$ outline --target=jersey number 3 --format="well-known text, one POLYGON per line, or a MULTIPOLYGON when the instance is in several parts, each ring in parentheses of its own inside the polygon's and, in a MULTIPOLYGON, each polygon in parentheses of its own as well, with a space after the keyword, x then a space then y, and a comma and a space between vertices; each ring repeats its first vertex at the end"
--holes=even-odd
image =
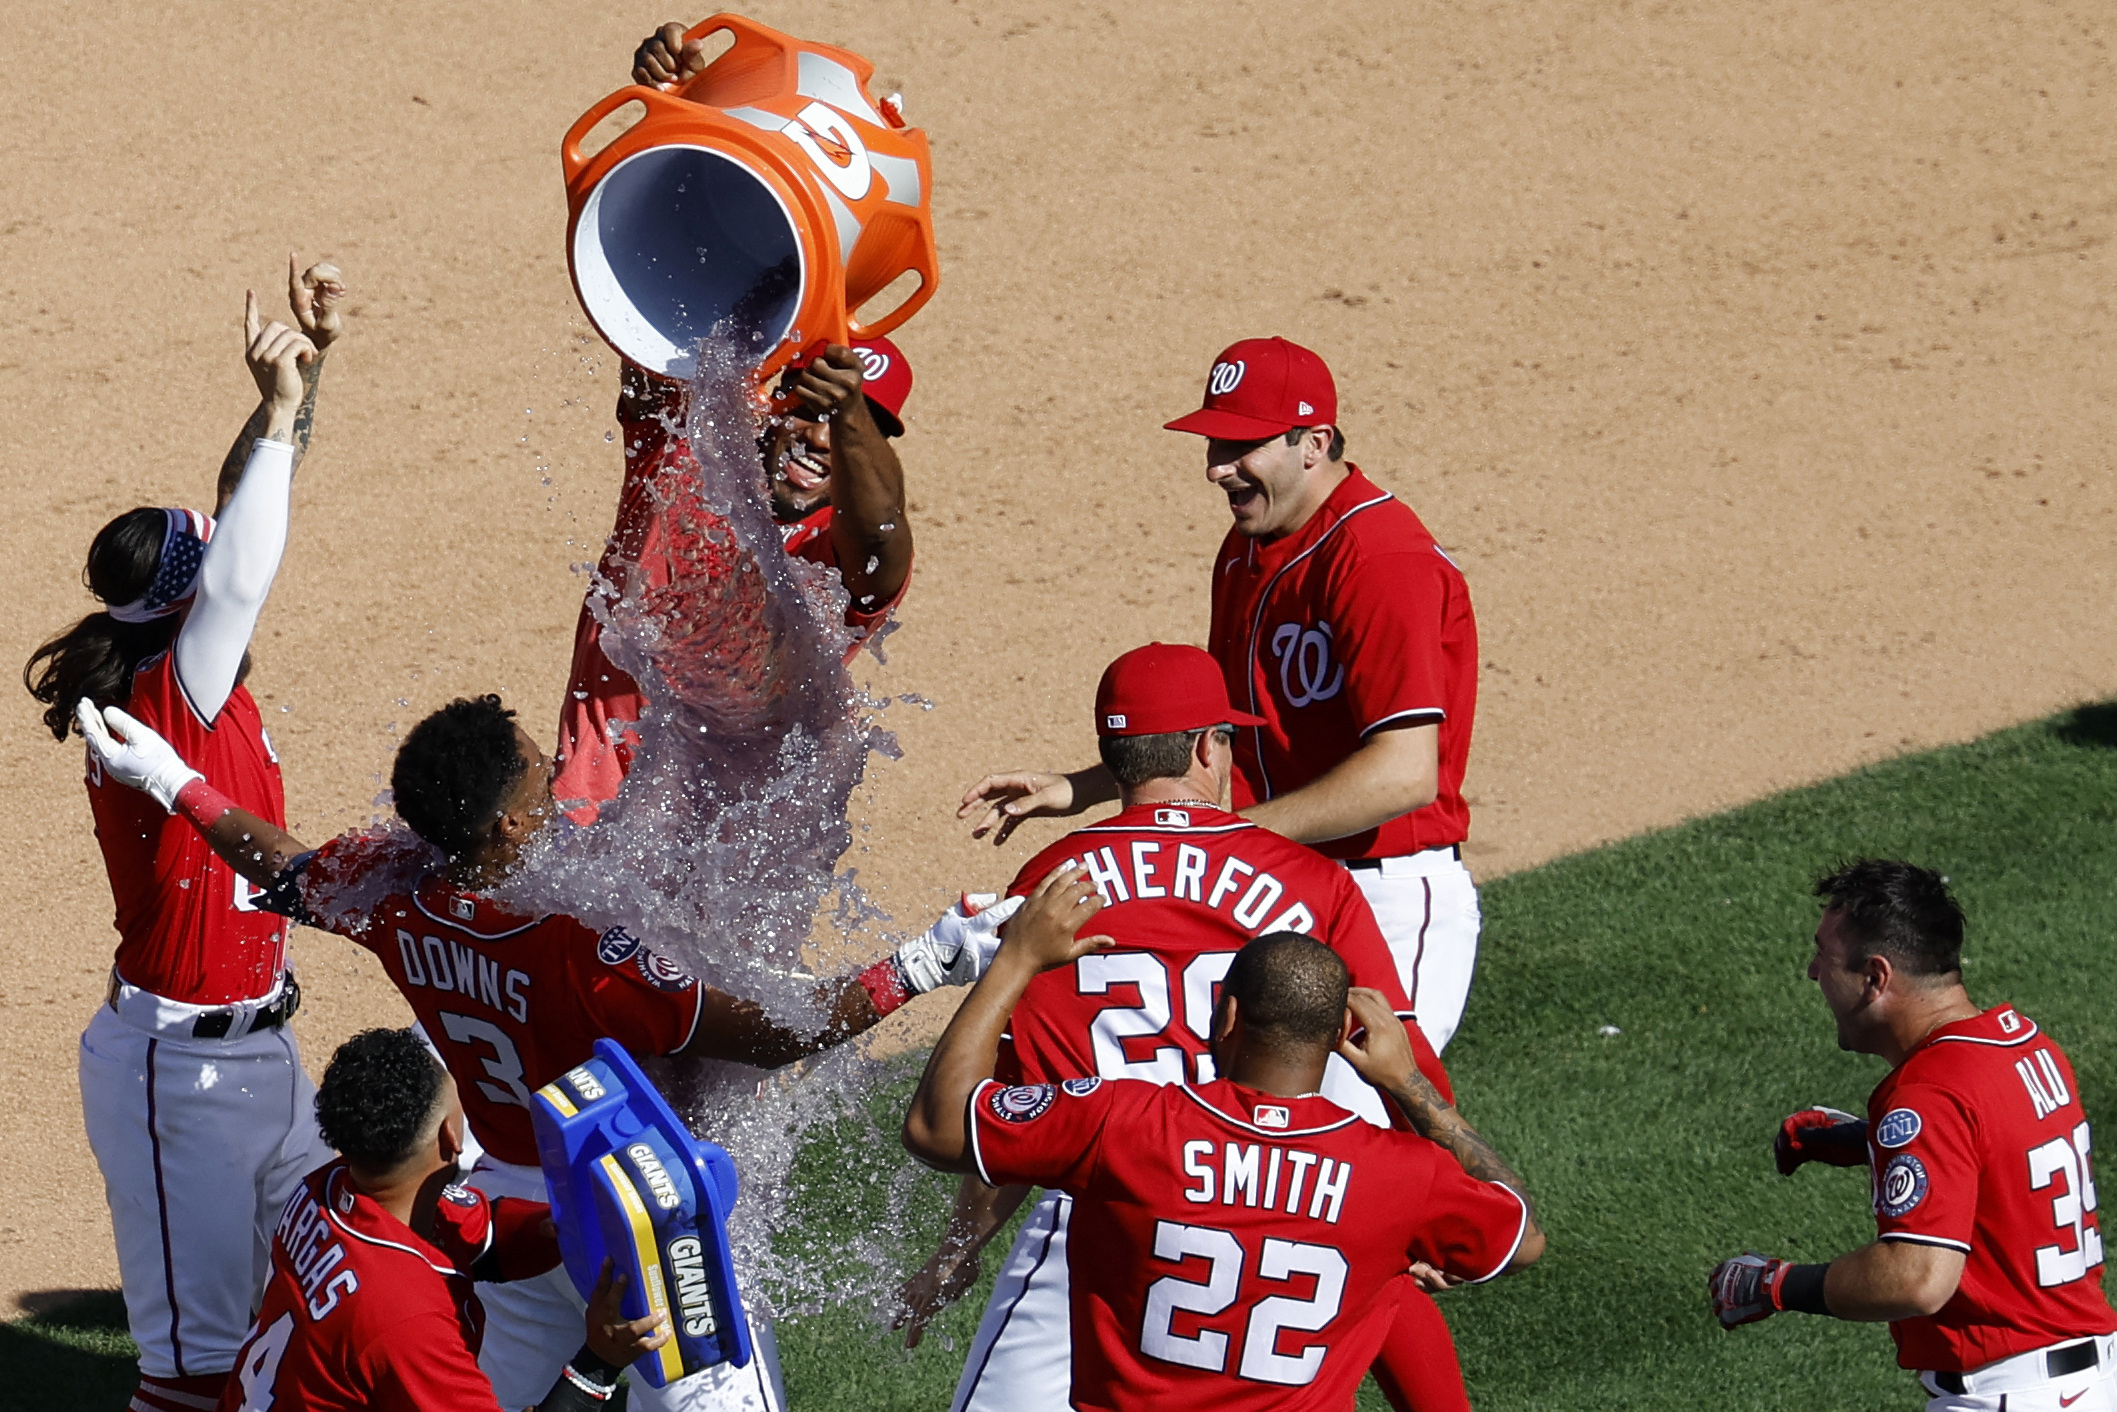
MULTIPOLYGON (((1154 1253, 1159 1260, 1181 1263, 1189 1256, 1210 1262, 1204 1284, 1167 1275, 1148 1287, 1140 1347, 1144 1355, 1215 1373, 1226 1372, 1229 1334, 1209 1328, 1185 1337, 1171 1327, 1179 1310, 1205 1319, 1223 1313, 1236 1301, 1246 1256, 1242 1245, 1231 1232, 1162 1220, 1156 1225, 1154 1253)), ((1277 1346, 1282 1330, 1313 1332, 1323 1329, 1338 1315, 1349 1266, 1341 1252, 1332 1247, 1266 1238, 1257 1271, 1265 1280, 1286 1281, 1302 1275, 1314 1277, 1314 1292, 1308 1300, 1276 1295, 1258 1301, 1248 1315, 1238 1372, 1243 1379, 1287 1386, 1305 1386, 1317 1377, 1327 1349, 1321 1344, 1308 1345, 1294 1355, 1281 1354, 1277 1346)))
POLYGON ((2040 1191, 2062 1178, 2063 1186, 2052 1198, 2053 1221, 2060 1230, 2072 1232, 2071 1249, 2062 1243, 2036 1249, 2038 1285, 2048 1288, 2082 1279, 2090 1269, 2104 1263, 2100 1234, 2085 1218, 2096 1209, 2097 1199, 2089 1163, 2091 1141, 2089 1125, 2083 1121, 2070 1135, 2055 1138, 2028 1152, 2030 1190, 2040 1191))

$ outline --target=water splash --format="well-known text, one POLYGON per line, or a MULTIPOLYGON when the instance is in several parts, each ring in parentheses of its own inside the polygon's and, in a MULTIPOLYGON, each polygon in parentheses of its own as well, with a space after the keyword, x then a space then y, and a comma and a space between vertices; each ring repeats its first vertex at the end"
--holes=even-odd
MULTIPOLYGON (((682 434, 691 456, 669 458, 650 485, 657 528, 621 557, 590 599, 607 656, 638 682, 651 705, 635 730, 633 764, 620 793, 588 828, 554 827, 496 896, 519 911, 568 913, 598 930, 620 925, 710 985, 756 1002, 775 1020, 802 1031, 822 1028, 809 962, 820 936, 849 936, 888 920, 838 864, 853 839, 847 809, 871 753, 896 754, 895 741, 874 722, 885 703, 860 693, 847 672, 846 596, 836 573, 787 554, 769 506, 751 375, 758 354, 741 339, 723 338, 701 343, 682 434)), ((798 1149, 819 1123, 846 1121, 848 1096, 867 1087, 867 1061, 845 1047, 792 1072, 768 1075, 737 1064, 661 1060, 649 1069, 696 1132, 730 1149, 744 1181, 730 1229, 746 1284, 762 1307, 795 1307, 877 1291, 891 1271, 876 1245, 863 1280, 774 1243, 798 1149)), ((869 1146, 894 1170, 905 1162, 878 1130, 869 1146)))

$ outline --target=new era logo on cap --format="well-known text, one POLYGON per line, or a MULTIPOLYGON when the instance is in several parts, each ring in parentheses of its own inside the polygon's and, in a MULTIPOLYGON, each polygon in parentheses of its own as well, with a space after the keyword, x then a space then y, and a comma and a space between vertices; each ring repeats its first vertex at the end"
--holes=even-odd
POLYGON ((1105 716, 1105 728, 1114 731, 1126 729, 1127 724, 1127 716, 1123 714, 1110 714, 1105 716))

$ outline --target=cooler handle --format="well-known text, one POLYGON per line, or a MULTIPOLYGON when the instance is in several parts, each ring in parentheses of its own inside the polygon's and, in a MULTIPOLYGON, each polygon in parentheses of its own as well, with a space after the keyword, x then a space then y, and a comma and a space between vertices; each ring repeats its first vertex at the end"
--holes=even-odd
POLYGON ((629 85, 608 95, 585 112, 566 133, 561 145, 561 157, 565 183, 570 186, 594 157, 582 153, 581 144, 595 126, 625 104, 635 101, 643 102, 650 114, 658 104, 673 109, 689 106, 659 89, 640 85, 629 85))

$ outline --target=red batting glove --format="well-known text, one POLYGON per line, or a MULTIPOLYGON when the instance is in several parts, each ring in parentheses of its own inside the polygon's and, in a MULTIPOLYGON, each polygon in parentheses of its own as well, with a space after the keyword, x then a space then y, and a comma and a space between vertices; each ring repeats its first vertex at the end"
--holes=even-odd
POLYGON ((1869 1161, 1867 1122, 1855 1115, 1819 1105, 1793 1114, 1783 1121, 1774 1141, 1774 1158, 1780 1175, 1791 1175, 1803 1162, 1816 1161, 1839 1167, 1865 1166, 1869 1161))
POLYGON ((1709 1276, 1708 1284, 1715 1314, 1724 1329, 1758 1321, 1783 1310, 1782 1289, 1788 1273, 1794 1268, 1792 1262, 1763 1256, 1753 1251, 1721 1262, 1709 1276))

